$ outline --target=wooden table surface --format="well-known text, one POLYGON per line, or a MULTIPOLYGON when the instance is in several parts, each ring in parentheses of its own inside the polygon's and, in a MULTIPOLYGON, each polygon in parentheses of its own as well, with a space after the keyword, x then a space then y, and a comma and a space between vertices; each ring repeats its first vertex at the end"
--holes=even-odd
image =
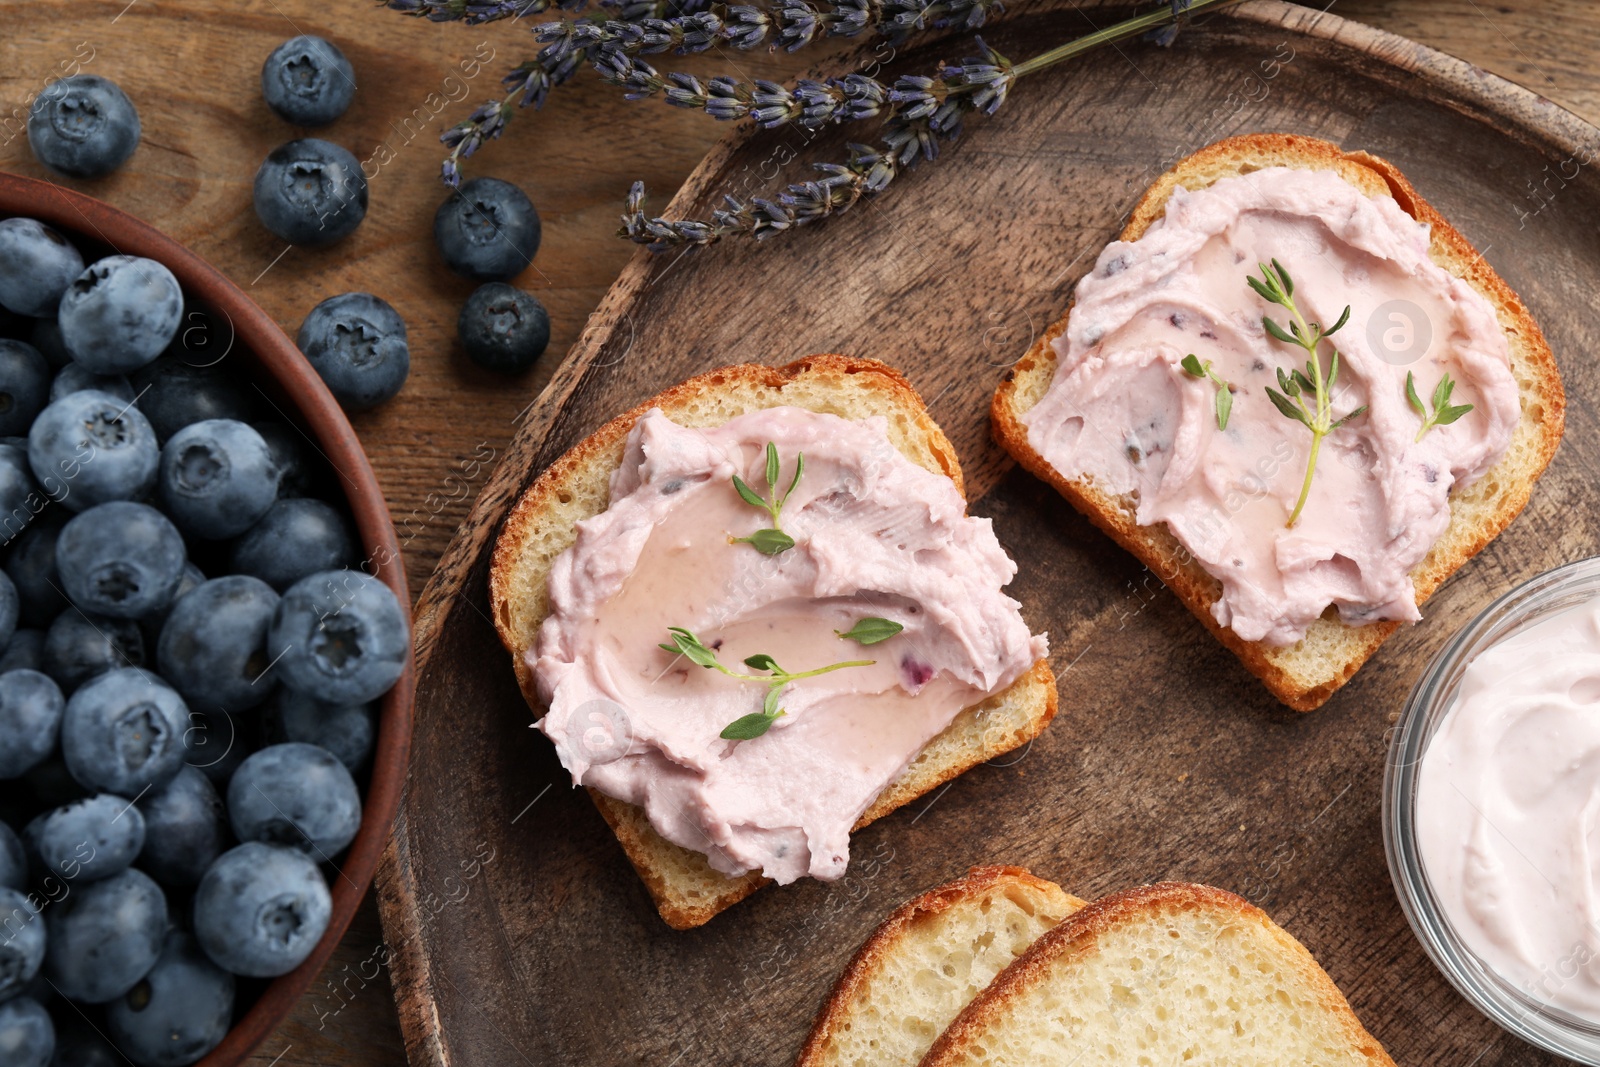
MULTIPOLYGON (((410 20, 363 0, 0 0, 0 169, 46 178, 15 131, 32 93, 71 64, 118 81, 138 105, 145 132, 141 148, 119 174, 97 183, 69 183, 153 223, 199 252, 252 294, 292 337, 305 313, 325 295, 356 289, 378 293, 402 311, 411 332, 413 372, 402 395, 380 410, 353 418, 393 510, 414 594, 420 588, 514 427, 633 250, 611 236, 628 184, 641 177, 660 206, 724 128, 701 116, 652 101, 627 103, 617 90, 587 75, 556 91, 544 111, 519 114, 502 140, 486 147, 466 170, 514 180, 529 193, 544 218, 544 247, 519 284, 538 293, 553 317, 553 344, 538 368, 520 379, 497 377, 468 364, 454 340, 455 314, 473 287, 444 270, 432 248, 430 218, 440 200, 437 134, 483 99, 499 98, 498 76, 537 47, 523 26, 469 27, 410 20), (275 43, 296 33, 316 33, 336 41, 354 63, 360 89, 348 115, 318 135, 346 145, 362 159, 386 160, 372 180, 369 218, 353 237, 327 250, 288 249, 259 226, 250 205, 250 183, 264 154, 297 133, 269 113, 259 95, 258 67, 275 43)), ((1517 81, 1600 124, 1600 7, 1583 0, 1333 0, 1336 13, 1406 35, 1517 81)), ((390 1065, 405 1061, 387 978, 381 929, 369 900, 329 966, 288 1022, 261 1047, 252 1064, 390 1065)), ((826 53, 815 47, 797 54, 733 53, 743 77, 791 78, 826 53)), ((719 74, 730 61, 704 56, 673 60, 669 68, 719 74)))

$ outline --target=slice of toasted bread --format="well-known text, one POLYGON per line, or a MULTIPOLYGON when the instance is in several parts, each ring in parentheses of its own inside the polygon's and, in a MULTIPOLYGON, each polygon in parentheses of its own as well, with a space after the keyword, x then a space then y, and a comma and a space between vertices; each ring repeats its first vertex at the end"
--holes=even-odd
POLYGON ((795 1067, 914 1067, 956 1015, 1035 940, 1086 903, 1017 866, 973 867, 968 875, 924 893, 899 907, 872 933, 843 972, 819 1014, 795 1067))
POLYGON ((1359 1064, 1394 1065, 1380 1044, 1365 1031, 1341 993, 1307 950, 1261 911, 1230 893, 1200 885, 1164 883, 1110 895, 1080 910, 1047 933, 994 980, 945 1030, 922 1061, 922 1067, 1051 1067, 1125 1067, 1129 1064, 1226 1064, 1230 1067, 1279 1067, 1284 1064, 1359 1064))
MULTIPOLYGON (((621 460, 625 440, 637 418, 656 406, 681 426, 711 427, 753 411, 787 404, 852 419, 885 416, 891 443, 912 462, 948 477, 965 493, 955 451, 908 382, 885 363, 830 354, 812 356, 779 368, 746 364, 709 371, 669 389, 601 427, 544 471, 512 509, 496 543, 490 574, 490 601, 495 626, 512 659, 524 696, 538 715, 544 711, 523 653, 533 645, 548 605, 546 583, 551 563, 575 541, 574 523, 603 512, 609 504, 609 477, 621 460)), ((961 712, 882 793, 857 824, 857 829, 981 762, 1021 746, 1039 733, 1056 713, 1055 678, 1043 659, 1007 689, 961 712)), ((642 878, 665 922, 679 930, 698 926, 766 883, 758 871, 731 878, 714 871, 704 855, 666 841, 651 827, 642 810, 591 790, 592 797, 642 878)))
MULTIPOLYGON (((1510 346, 1512 372, 1521 394, 1521 419, 1503 458, 1474 483, 1453 493, 1450 525, 1411 575, 1420 605, 1454 571, 1484 547, 1521 511, 1561 440, 1564 418, 1564 393, 1555 360, 1538 327, 1518 297, 1456 230, 1422 199, 1392 164, 1363 152, 1345 152, 1329 142, 1296 135, 1256 134, 1226 139, 1185 158, 1154 182, 1136 207, 1119 239, 1135 242, 1160 217, 1175 186, 1196 190, 1227 177, 1276 166, 1333 170, 1370 197, 1392 196, 1407 213, 1431 226, 1431 257, 1438 265, 1469 283, 1493 305, 1510 346)), ((1304 640, 1282 647, 1243 640, 1211 614, 1222 586, 1188 554, 1164 524, 1146 527, 1135 523, 1136 500, 1108 494, 1089 482, 1067 480, 1030 445, 1022 416, 1042 399, 1053 378, 1058 358, 1052 344, 1066 329, 1065 316, 1034 343, 998 388, 990 410, 994 438, 1024 467, 1053 486, 1095 524, 1164 579, 1188 609, 1289 707, 1306 712, 1323 704, 1400 625, 1396 620, 1346 626, 1331 608, 1311 624, 1304 640)))

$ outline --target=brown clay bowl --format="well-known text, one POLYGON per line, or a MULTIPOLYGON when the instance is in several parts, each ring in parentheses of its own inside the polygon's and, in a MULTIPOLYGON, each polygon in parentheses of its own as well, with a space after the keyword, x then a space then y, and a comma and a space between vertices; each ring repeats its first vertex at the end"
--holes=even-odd
MULTIPOLYGON (((284 414, 313 440, 340 482, 369 571, 386 583, 408 609, 410 602, 396 536, 385 501, 358 439, 335 400, 291 340, 242 290, 197 255, 140 220, 91 197, 42 181, 0 173, 0 217, 31 216, 75 238, 88 260, 112 253, 137 255, 161 262, 173 272, 190 302, 205 308, 234 330, 230 367, 249 377, 284 414)), ((414 696, 414 663, 409 663, 400 680, 381 701, 377 735, 360 831, 339 866, 340 876, 329 877, 333 909, 328 929, 314 951, 297 969, 270 982, 236 1020, 224 1041, 201 1062, 202 1067, 230 1067, 243 1061, 287 1015, 318 974, 343 935, 370 884, 396 812, 408 763, 414 696)), ((252 984, 241 979, 242 995, 252 984)))

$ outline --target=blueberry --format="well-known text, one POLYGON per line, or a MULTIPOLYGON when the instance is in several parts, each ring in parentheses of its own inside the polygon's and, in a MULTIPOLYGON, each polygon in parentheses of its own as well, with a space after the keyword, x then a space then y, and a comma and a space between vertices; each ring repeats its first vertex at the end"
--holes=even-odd
POLYGON ((302 579, 283 593, 269 633, 268 650, 276 661, 281 682, 321 700, 340 703, 360 703, 376 699, 396 682, 405 668, 410 645, 406 614, 391 590, 375 578, 358 570, 326 571, 302 579))
POLYGON ((347 847, 359 830, 361 818, 361 797, 349 771, 333 754, 315 745, 292 742, 265 747, 245 760, 229 783, 226 805, 234 835, 241 841, 254 841, 293 846, 326 862, 347 847))
POLYGON ((307 316, 300 329, 296 343, 339 402, 346 410, 365 410, 390 399, 399 392, 409 374, 410 360, 406 325, 398 313, 386 302, 370 293, 352 292, 333 296, 318 304, 307 316))
POLYGON ((146 648, 139 626, 131 620, 87 615, 76 609, 70 609, 59 615, 46 632, 42 653, 42 670, 52 678, 69 697, 89 680, 116 669, 142 666, 146 661, 146 648))
POLYGON ((113 81, 95 75, 77 74, 52 83, 35 97, 27 124, 28 140, 34 154, 43 164, 68 177, 91 179, 108 175, 126 161, 138 145, 141 133, 139 117, 131 101, 113 81))
POLYGON ((314 469, 307 460, 303 444, 304 434, 282 422, 260 422, 252 424, 266 442, 274 464, 280 471, 279 498, 311 496, 317 480, 314 469))
POLYGON ((164 885, 183 888, 193 887, 226 847, 227 835, 222 801, 210 780, 200 770, 186 765, 169 783, 146 794, 137 804, 144 817, 145 830, 144 845, 137 862, 142 869, 164 885))
POLYGON ((97 374, 78 362, 70 361, 56 372, 48 390, 48 401, 53 402, 73 393, 88 390, 96 390, 118 398, 128 404, 135 403, 135 390, 127 377, 119 374, 97 374))
POLYGON ((45 635, 43 631, 35 629, 19 628, 13 635, 11 640, 0 654, 0 674, 15 670, 26 669, 42 672, 43 654, 45 635))
POLYGON ((458 317, 458 334, 470 359, 475 363, 489 370, 510 374, 520 373, 532 367, 548 345, 550 333, 549 317, 541 303, 531 295, 499 282, 492 282, 479 287, 469 298, 458 317))
POLYGON ((19 593, 14 584, 4 571, 0 571, 0 649, 4 649, 9 643, 18 626, 20 611, 19 593))
POLYGON ((198 770, 217 788, 225 787, 241 764, 254 750, 252 739, 240 720, 228 712, 217 711, 213 712, 191 711, 189 726, 185 734, 186 766, 198 770))
POLYGON ((22 315, 38 318, 55 315, 62 294, 66 288, 84 269, 84 262, 78 250, 56 230, 32 219, 20 217, 0 220, 0 306, 22 315))
POLYGON ((249 841, 223 854, 206 873, 194 895, 193 928, 204 950, 218 965, 235 974, 256 977, 275 977, 294 969, 310 954, 326 929, 331 915, 331 898, 324 879, 315 862, 299 850, 249 841))
POLYGON ((50 367, 44 356, 31 345, 16 340, 0 339, 0 436, 24 435, 34 419, 47 403, 50 386, 50 367))
POLYGON ((189 934, 176 930, 167 935, 161 954, 151 971, 123 996, 107 1005, 106 1027, 123 1054, 140 1067, 184 1067, 199 1060, 219 1044, 228 1031, 231 1020, 235 989, 234 977, 212 963, 189 934))
POLYGON ((176 527, 159 511, 149 505, 127 501, 113 501, 85 510, 65 524, 56 542, 56 561, 66 595, 84 611, 119 618, 141 618, 162 610, 171 604, 187 563, 184 542, 176 527))
POLYGON ((0 1003, 0 1062, 9 1067, 49 1067, 55 1047, 55 1032, 49 1013, 38 1001, 30 997, 20 996, 0 1003))
POLYGON ((194 423, 214 419, 246 420, 251 412, 249 400, 237 379, 218 365, 194 366, 173 355, 165 355, 133 374, 132 383, 139 391, 138 407, 151 424, 159 442, 163 444, 179 430, 194 423))
POLYGON ((43 354, 52 368, 58 369, 68 364, 71 358, 61 335, 59 321, 53 312, 50 318, 35 320, 28 337, 29 343, 43 354))
POLYGON ((98 793, 40 814, 25 828, 24 837, 31 853, 39 859, 43 868, 69 881, 94 881, 120 873, 132 864, 144 845, 146 831, 143 813, 126 798, 107 793, 98 793))
POLYGON ((46 503, 44 496, 37 491, 26 450, 8 442, 0 445, 0 545, 8 544, 22 532, 46 503))
POLYGON ((141 669, 125 668, 107 672, 87 682, 68 699, 61 730, 63 756, 73 777, 86 787, 137 797, 148 787, 164 785, 184 764, 188 711, 179 695, 155 676, 141 669))
POLYGON ((28 865, 24 848, 20 839, 6 822, 0 821, 0 888, 21 891, 28 883, 28 865))
POLYGON ((155 483, 160 451, 149 423, 135 407, 110 395, 92 389, 73 393, 48 405, 35 421, 29 433, 28 461, 45 495, 76 511, 112 500, 132 499, 144 495, 155 483))
POLYGON ((42 518, 36 521, 15 538, 11 545, 5 566, 6 573, 17 589, 20 600, 20 618, 24 624, 41 627, 46 626, 69 605, 56 566, 56 544, 60 531, 69 515, 58 509, 49 509, 42 518))
POLYGON ((155 965, 168 924, 168 908, 161 887, 137 869, 130 868, 108 879, 72 885, 71 892, 44 909, 47 933, 45 975, 69 999, 90 1003, 105 1003, 125 994, 155 965))
POLYGON ((142 367, 157 358, 175 337, 183 312, 183 294, 176 279, 168 268, 152 259, 115 254, 91 264, 66 288, 58 314, 65 346, 75 360, 97 374, 119 374, 142 367))
POLYGON ((508 281, 531 263, 541 241, 541 220, 531 201, 515 184, 483 176, 464 183, 436 212, 433 229, 435 242, 447 266, 458 275, 478 281, 508 281))
POLYGON ((163 505, 179 528, 194 536, 210 540, 237 536, 261 519, 277 497, 278 473, 264 439, 248 424, 235 420, 219 419, 196 422, 178 431, 161 450, 159 486, 163 505))
POLYGON ((263 709, 262 723, 264 738, 271 743, 300 742, 318 746, 331 752, 353 775, 364 766, 372 751, 375 733, 376 706, 372 703, 347 705, 325 703, 285 687, 279 687, 263 709))
POLYGON ((279 499, 258 523, 243 534, 233 546, 229 564, 233 571, 254 576, 281 591, 312 573, 349 567, 356 561, 348 526, 337 509, 319 500, 304 498, 279 499))
POLYGON ((190 707, 203 711, 237 711, 254 707, 266 700, 276 682, 266 650, 267 633, 280 597, 262 580, 245 575, 231 575, 205 582, 176 602, 163 628, 157 648, 157 662, 160 672, 183 696, 190 707))
POLYGON ((0 930, 4 935, 0 940, 0 1001, 5 1001, 22 993, 38 972, 45 955, 46 933, 44 923, 33 903, 16 888, 0 888, 0 930))
POLYGON ((0 779, 16 778, 47 759, 56 747, 64 714, 65 702, 61 689, 51 678, 37 671, 24 669, 0 674, 0 779))
POLYGON ((269 55, 261 70, 261 87, 266 103, 283 120, 298 126, 315 127, 330 124, 346 111, 353 97, 356 86, 351 64, 337 47, 323 38, 303 34, 284 42, 269 55))
POLYGON ((357 160, 347 149, 322 140, 309 138, 291 141, 273 150, 259 169, 254 182, 254 206, 259 219, 270 232, 293 245, 326 245, 347 236, 361 224, 367 210, 368 187, 357 160))

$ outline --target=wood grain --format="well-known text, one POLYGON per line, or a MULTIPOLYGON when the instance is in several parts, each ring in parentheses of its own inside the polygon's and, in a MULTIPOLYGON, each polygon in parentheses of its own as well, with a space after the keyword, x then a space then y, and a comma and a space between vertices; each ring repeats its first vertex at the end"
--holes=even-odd
MULTIPOLYGON (((1410 42, 1301 8, 1260 1, 1208 19, 1171 52, 1101 53, 1044 81, 1022 83, 1003 117, 974 127, 943 162, 902 179, 895 193, 778 251, 743 246, 630 262, 490 480, 419 602, 419 751, 380 898, 390 929, 409 935, 395 962, 402 1026, 414 1062, 787 1062, 833 976, 865 933, 897 902, 978 862, 1021 863, 1086 898, 1162 877, 1212 883, 1248 896, 1309 946, 1399 1061, 1549 1062, 1499 1031, 1452 992, 1413 939, 1392 893, 1377 827, 1387 728, 1417 672, 1459 623, 1517 579, 1595 549, 1598 538, 1560 505, 1589 489, 1583 460, 1595 450, 1593 414, 1575 412, 1567 445, 1521 520, 1430 601, 1427 623, 1403 632, 1318 714, 1288 714, 1160 586, 1052 492, 1012 466, 987 436, 987 400, 1006 367, 1065 306, 1071 286, 1166 163, 1219 137, 1260 129, 1310 133, 1391 158, 1529 302, 1580 396, 1597 334, 1581 296, 1600 283, 1600 197, 1574 180, 1535 212, 1520 205, 1527 180, 1600 142, 1600 132, 1530 93, 1410 42), (696 932, 667 930, 602 824, 527 723, 516 688, 483 613, 486 552, 503 509, 542 468, 613 413, 694 372, 731 360, 783 361, 818 349, 888 358, 914 380, 961 455, 974 510, 989 517, 1022 568, 1011 589, 1034 624, 1049 627, 1064 699, 1060 718, 1021 758, 972 771, 943 792, 855 835, 851 873, 840 883, 768 888, 696 932), (419 901, 419 888, 444 885, 475 847, 497 856, 479 891, 449 909, 419 901)), ((699 214, 742 175, 786 151, 795 135, 777 130, 719 144, 668 209, 699 214)), ((1008 55, 1085 30, 1092 16, 1035 5, 985 35, 1008 55)), ((899 57, 909 70, 932 66, 935 45, 899 57)), ((822 135, 806 151, 837 156, 842 136, 822 135)))
MULTIPOLYGON (((250 293, 291 334, 309 307, 330 293, 358 287, 384 295, 406 314, 414 347, 413 375, 404 393, 386 409, 355 418, 404 538, 411 589, 419 591, 493 464, 508 446, 519 414, 539 391, 633 251, 609 237, 626 184, 642 177, 654 193, 668 195, 728 127, 657 104, 624 102, 614 89, 587 78, 563 89, 544 112, 524 115, 468 169, 517 181, 529 190, 545 217, 545 242, 534 268, 520 280, 551 307, 555 332, 549 356, 524 379, 507 382, 471 369, 453 344, 454 315, 470 288, 438 267, 427 225, 441 194, 433 179, 439 153, 428 128, 405 144, 374 186, 372 214, 355 238, 326 252, 293 252, 262 274, 279 251, 251 217, 248 182, 267 150, 295 134, 265 111, 255 82, 259 62, 278 41, 299 31, 325 34, 350 52, 362 87, 352 112, 322 134, 367 156, 483 41, 498 55, 437 122, 455 121, 488 95, 488 80, 532 50, 525 30, 507 25, 474 29, 421 23, 378 10, 364 0, 3 0, 0 4, 0 119, 7 117, 85 42, 95 51, 87 69, 116 78, 135 98, 143 116, 146 142, 124 171, 104 183, 68 183, 142 216, 197 249, 250 293)), ((1511 78, 1600 121, 1600 92, 1592 73, 1600 53, 1600 8, 1584 0, 1429 0, 1336 0, 1334 12, 1400 32, 1511 78)), ((404 1057, 388 997, 387 952, 370 905, 294 1018, 259 1050, 255 1066, 398 1064, 404 1057)), ((706 74, 736 67, 747 76, 789 77, 816 61, 809 51, 674 59, 670 66, 706 74)), ((0 169, 44 177, 20 141, 0 130, 0 169)), ((1392 930, 1364 949, 1357 963, 1376 967, 1412 943, 1408 932, 1392 930)), ((596 864, 616 866, 614 846, 591 841, 596 864)), ((772 962, 806 951, 803 937, 770 954, 772 962)), ((1537 219, 1545 233, 1564 216, 1553 207, 1537 219)), ((1567 532, 1561 548, 1579 552, 1584 536, 1567 532)), ((572 819, 593 819, 580 805, 560 809, 572 819)), ((1419 1011, 1410 1022, 1430 1029, 1437 1020, 1419 1011)), ((589 885, 576 870, 569 894, 589 885)), ((1130 625, 1144 613, 1129 599, 1130 625)), ((1306 870, 1303 849, 1289 867, 1306 870)), ((522 1062, 504 1049, 494 1061, 522 1062)))

